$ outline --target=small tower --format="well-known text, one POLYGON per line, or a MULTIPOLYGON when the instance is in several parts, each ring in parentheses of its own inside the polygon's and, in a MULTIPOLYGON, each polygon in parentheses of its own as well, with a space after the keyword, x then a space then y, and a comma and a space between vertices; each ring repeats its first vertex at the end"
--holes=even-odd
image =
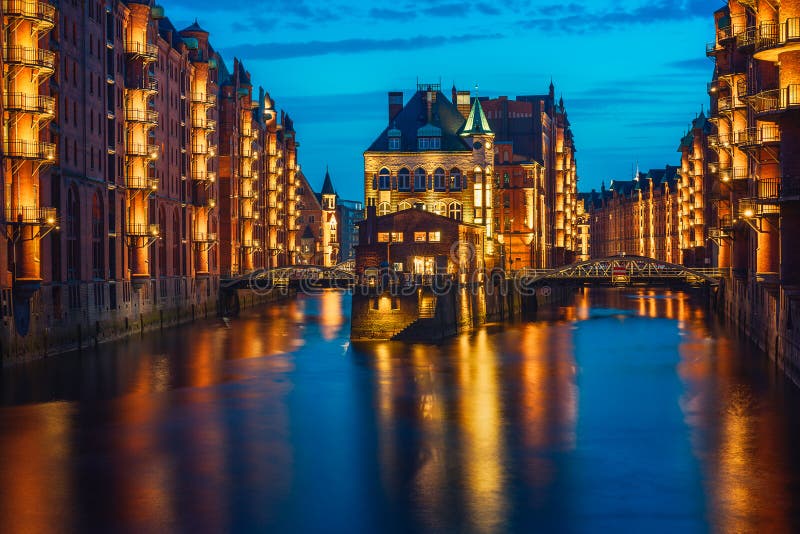
POLYGON ((475 208, 474 223, 485 226, 487 238, 493 238, 492 217, 492 185, 494 154, 493 143, 495 136, 486 117, 479 100, 475 97, 468 117, 459 135, 466 140, 473 150, 473 155, 476 166, 474 170, 476 187, 474 192, 475 196, 473 200, 475 208))
POLYGON ((322 206, 324 211, 335 211, 336 207, 336 193, 333 187, 328 168, 326 170, 326 174, 321 192, 322 198, 322 206))
POLYGON ((326 174, 320 196, 322 209, 323 210, 322 221, 323 226, 321 234, 322 247, 324 255, 323 260, 323 266, 332 266, 338 263, 339 249, 337 210, 336 200, 337 195, 333 187, 328 168, 326 174))

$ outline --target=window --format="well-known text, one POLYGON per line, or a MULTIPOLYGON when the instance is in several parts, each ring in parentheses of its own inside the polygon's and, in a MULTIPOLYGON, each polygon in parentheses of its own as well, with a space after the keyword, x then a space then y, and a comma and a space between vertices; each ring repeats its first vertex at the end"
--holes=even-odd
POLYGON ((437 168, 434 173, 434 191, 446 191, 446 183, 444 170, 440 168, 437 168))
POLYGON ((398 137, 390 137, 389 140, 389 150, 400 150, 400 138, 398 137))
POLYGON ((414 191, 424 191, 427 189, 426 184, 427 176, 424 169, 419 169, 415 170, 414 181, 414 191))
POLYGON ((379 190, 389 190, 391 187, 391 180, 389 170, 384 168, 380 170, 379 177, 379 190))
POLYGON ((410 173, 408 169, 404 168, 398 172, 398 178, 397 187, 398 191, 410 191, 410 173))
POLYGON ((414 232, 414 241, 417 242, 424 242, 427 240, 427 236, 426 232, 422 231, 424 232, 414 232))
POLYGON ((440 242, 441 240, 441 232, 439 231, 433 231, 428 233, 428 241, 433 242, 440 242))
POLYGON ((430 211, 437 215, 447 216, 447 210, 446 205, 442 202, 434 202, 431 207, 430 211))
POLYGON ((457 202, 452 202, 448 208, 448 216, 456 220, 462 220, 462 208, 461 203, 457 202))
POLYGON ((404 241, 403 234, 402 232, 391 232, 391 241, 394 242, 400 243, 404 241))
POLYGON ((389 242, 389 232, 379 232, 378 235, 378 242, 383 243, 389 242))
POLYGON ((411 209, 411 204, 407 201, 401 201, 398 205, 398 211, 401 211, 411 209))
POLYGON ((458 191, 462 189, 462 176, 461 171, 457 168, 453 168, 450 172, 451 190, 458 191))
POLYGON ((428 149, 430 144, 430 139, 428 138, 424 138, 424 137, 418 139, 418 146, 419 150, 426 150, 428 149))
POLYGON ((387 202, 383 202, 378 205, 378 207, 377 211, 378 215, 385 215, 389 213, 390 213, 390 204, 387 202))

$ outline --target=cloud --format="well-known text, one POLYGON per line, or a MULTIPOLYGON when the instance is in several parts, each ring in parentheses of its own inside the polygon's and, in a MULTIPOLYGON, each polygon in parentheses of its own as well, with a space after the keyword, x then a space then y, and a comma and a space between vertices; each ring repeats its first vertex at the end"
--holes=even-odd
POLYGON ((368 13, 369 18, 390 21, 396 21, 413 19, 417 16, 416 12, 410 9, 402 10, 387 8, 372 8, 368 13))
POLYGON ((667 67, 682 70, 698 71, 707 72, 710 76, 713 71, 713 63, 704 57, 698 57, 690 59, 673 61, 666 64, 667 67))
POLYGON ((575 3, 563 4, 551 4, 536 8, 532 8, 529 12, 530 19, 520 22, 522 28, 556 32, 566 32, 584 34, 590 32, 613 30, 633 25, 650 25, 664 22, 683 21, 699 18, 707 18, 720 4, 715 0, 659 0, 654 2, 641 3, 629 8, 623 8, 616 4, 612 7, 593 11, 589 11, 584 4, 575 3))
POLYGON ((454 43, 464 43, 468 41, 485 40, 503 38, 501 34, 492 34, 482 35, 468 34, 466 35, 434 36, 419 36, 411 38, 377 39, 358 38, 335 41, 313 41, 293 43, 280 42, 276 43, 261 43, 257 44, 249 43, 239 45, 224 47, 223 51, 227 54, 248 59, 259 59, 270 60, 303 57, 319 56, 333 54, 356 54, 375 51, 408 50, 414 50, 439 47, 454 43))
POLYGON ((484 2, 480 2, 475 6, 478 11, 486 15, 501 15, 501 10, 494 6, 484 2))

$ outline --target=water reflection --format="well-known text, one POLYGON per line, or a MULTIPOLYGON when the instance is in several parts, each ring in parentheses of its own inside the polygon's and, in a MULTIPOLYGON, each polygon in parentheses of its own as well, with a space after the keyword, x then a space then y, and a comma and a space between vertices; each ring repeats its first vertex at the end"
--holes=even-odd
POLYGON ((550 320, 486 329, 436 345, 408 345, 389 341, 348 347, 349 303, 341 293, 327 292, 247 314, 230 322, 215 321, 104 347, 92 352, 3 370, 0 415, 0 523, 4 532, 197 530, 340 531, 640 531, 657 524, 669 530, 796 531, 800 528, 800 513, 793 505, 800 484, 798 395, 767 362, 716 328, 699 301, 679 292, 640 290, 581 291, 550 320))

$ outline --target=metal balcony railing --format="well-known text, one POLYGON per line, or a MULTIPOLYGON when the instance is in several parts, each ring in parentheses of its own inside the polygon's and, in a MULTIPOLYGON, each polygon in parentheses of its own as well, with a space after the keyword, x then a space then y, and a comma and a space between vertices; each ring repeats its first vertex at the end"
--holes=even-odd
POLYGON ((783 88, 764 91, 753 96, 750 100, 750 104, 756 114, 769 113, 783 111, 789 109, 800 108, 800 84, 792 84, 783 88))
POLYGON ((159 182, 157 178, 144 177, 136 176, 128 176, 126 179, 126 184, 129 189, 141 190, 156 191, 158 188, 159 182))
POLYGON ((16 46, 8 46, 3 49, 3 59, 6 64, 24 66, 53 72, 55 68, 55 54, 51 51, 37 48, 16 46))
POLYGON ((56 208, 46 207, 21 206, 14 208, 5 208, 5 220, 7 224, 24 225, 55 226, 58 221, 56 208))
POLYGON ((754 46, 756 41, 756 37, 758 33, 758 29, 755 27, 746 27, 741 32, 736 35, 736 39, 737 47, 743 48, 744 47, 754 46))
POLYGON ((240 199, 247 200, 253 200, 257 198, 257 194, 252 190, 248 190, 250 191, 243 191, 239 193, 239 195, 240 199))
POLYGON ((707 137, 708 141, 709 147, 714 148, 720 148, 729 147, 733 142, 733 135, 729 133, 724 134, 712 134, 707 137))
POLYGON ((127 235, 134 237, 140 237, 157 238, 160 234, 160 228, 158 224, 128 224, 127 229, 127 235))
POLYGON ((780 23, 770 22, 764 22, 758 28, 758 32, 755 40, 756 52, 760 51, 783 46, 792 41, 800 40, 800 18, 790 18, 780 23))
POLYGON ((216 120, 201 117, 193 119, 192 124, 192 128, 210 131, 216 130, 217 123, 216 120))
POLYGON ((8 111, 12 111, 37 114, 52 116, 55 114, 56 101, 53 97, 41 95, 33 95, 17 92, 3 94, 3 102, 4 108, 8 111))
POLYGON ((719 177, 720 181, 724 182, 728 182, 732 180, 742 180, 748 178, 748 173, 746 168, 742 167, 724 167, 719 169, 715 172, 719 177))
POLYGON ((777 178, 764 178, 756 180, 755 185, 756 196, 755 198, 762 201, 774 202, 778 201, 780 197, 781 179, 776 177, 777 178))
POLYGON ((253 248, 257 249, 260 248, 261 244, 260 245, 260 240, 256 239, 245 239, 241 241, 241 247, 247 249, 253 248))
POLYGON ((194 171, 191 176, 193 180, 203 182, 212 182, 216 181, 216 172, 210 171, 194 171))
POLYGON ((158 47, 153 44, 131 41, 125 42, 125 53, 131 55, 154 61, 158 59, 158 47))
POLYGON ((126 108, 125 113, 125 119, 130 122, 142 123, 154 125, 158 125, 158 119, 159 115, 158 111, 144 109, 126 108))
POLYGON ((209 233, 195 232, 193 236, 193 242, 198 243, 213 243, 217 242, 217 233, 209 233))
POLYGON ((212 93, 192 93, 190 98, 192 103, 198 104, 202 104, 208 106, 212 106, 216 105, 217 100, 217 96, 212 93))
POLYGON ((158 159, 160 151, 158 145, 143 144, 128 142, 126 146, 126 155, 133 157, 145 157, 154 160, 158 159))
POLYGON ((153 93, 157 93, 159 89, 159 84, 158 79, 154 76, 144 76, 133 81, 132 85, 127 89, 134 90, 139 90, 153 93))
POLYGON ((56 144, 38 141, 16 140, 4 140, 3 145, 3 151, 5 156, 13 159, 36 160, 44 162, 53 162, 56 158, 56 144))
POLYGON ((766 144, 777 143, 781 141, 781 133, 779 127, 774 125, 768 125, 770 126, 752 127, 736 132, 735 137, 735 143, 741 147, 754 147, 766 144))
MULTIPOLYGON (((44 24, 44 26, 50 28, 55 24, 56 12, 55 7, 46 2, 29 0, 2 0, 3 15, 10 18, 21 18, 39 22, 44 24)), ((40 30, 42 28, 40 23, 40 30)))

